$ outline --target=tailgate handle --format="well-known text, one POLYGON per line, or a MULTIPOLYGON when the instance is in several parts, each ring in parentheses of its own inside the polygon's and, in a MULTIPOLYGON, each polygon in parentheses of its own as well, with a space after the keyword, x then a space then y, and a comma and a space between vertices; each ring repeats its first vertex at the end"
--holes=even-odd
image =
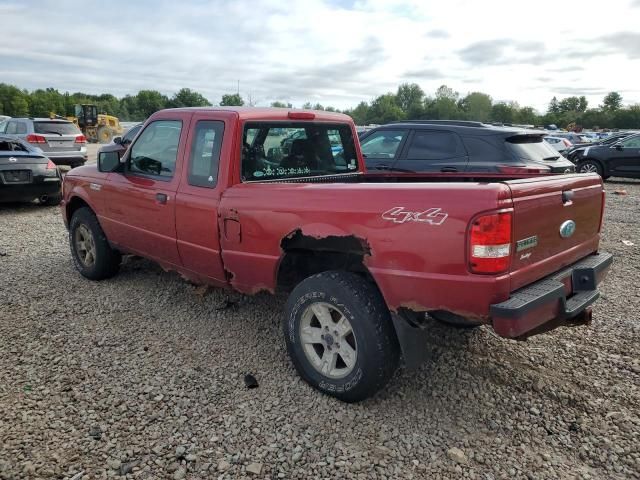
POLYGON ((568 205, 566 204, 571 204, 575 194, 575 192, 571 190, 567 190, 569 191, 563 191, 562 194, 562 198, 563 204, 568 205))

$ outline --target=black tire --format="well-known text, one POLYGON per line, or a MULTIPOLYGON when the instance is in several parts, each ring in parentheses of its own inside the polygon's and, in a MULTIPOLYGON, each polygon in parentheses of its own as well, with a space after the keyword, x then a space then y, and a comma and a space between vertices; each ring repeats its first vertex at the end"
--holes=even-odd
POLYGON ((482 324, 474 322, 464 317, 445 311, 433 311, 428 314, 436 320, 441 323, 461 329, 472 329, 480 327, 482 324))
MULTIPOLYGON (((76 267, 81 274, 85 277, 92 280, 100 280, 112 277, 118 272, 121 261, 121 254, 111 248, 101 227, 93 211, 87 207, 82 207, 75 211, 71 219, 69 227, 69 241, 73 260, 76 267), (80 236, 90 234, 94 249, 92 257, 94 261, 89 261, 83 253, 78 240, 80 236)), ((88 239, 82 244, 87 245, 88 239)))
POLYGON ((579 162, 576 169, 577 173, 597 173, 603 178, 603 170, 602 166, 598 161, 590 159, 586 159, 579 162))
POLYGON ((286 305, 283 326, 287 349, 294 365, 301 377, 313 387, 327 394, 346 402, 358 402, 373 395, 387 384, 397 368, 400 355, 399 347, 388 309, 376 287, 361 277, 353 273, 338 271, 330 271, 314 275, 300 282, 290 295, 286 305), (312 305, 332 308, 346 319, 350 329, 349 340, 355 352, 355 360, 351 368, 344 362, 339 349, 345 347, 338 342, 345 341, 345 337, 336 336, 326 348, 320 344, 303 346, 300 333, 301 325, 305 318, 318 318, 313 312, 309 314, 312 305), (334 364, 342 363, 347 370, 343 378, 332 378, 318 371, 309 358, 305 348, 313 347, 316 353, 322 347, 322 360, 332 345, 336 348, 332 356, 340 358, 334 364))
POLYGON ((41 205, 48 206, 54 206, 59 205, 62 199, 62 195, 60 194, 53 194, 55 195, 50 195, 40 199, 40 201, 41 205))

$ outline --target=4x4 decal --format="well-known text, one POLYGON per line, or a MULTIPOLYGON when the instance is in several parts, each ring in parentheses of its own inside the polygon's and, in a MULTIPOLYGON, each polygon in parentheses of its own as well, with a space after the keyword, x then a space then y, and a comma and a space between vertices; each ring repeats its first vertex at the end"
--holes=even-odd
POLYGON ((409 211, 402 207, 393 207, 382 214, 382 218, 395 223, 416 222, 425 223, 437 226, 442 225, 448 217, 448 214, 442 212, 442 208, 433 208, 423 211, 409 211))

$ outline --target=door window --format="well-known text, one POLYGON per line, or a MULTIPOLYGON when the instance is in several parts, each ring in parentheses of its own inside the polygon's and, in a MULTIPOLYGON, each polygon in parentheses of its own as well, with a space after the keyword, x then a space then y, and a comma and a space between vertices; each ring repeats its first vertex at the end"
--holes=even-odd
POLYGON ((195 129, 191 151, 188 174, 188 184, 196 186, 214 188, 217 182, 218 170, 224 123, 220 121, 198 121, 195 129))
POLYGON ((625 148, 640 148, 640 136, 633 136, 635 137, 628 138, 619 143, 625 148))
POLYGON ((373 133, 361 141, 361 150, 365 158, 370 159, 394 159, 398 151, 398 149, 403 139, 406 134, 406 130, 381 130, 373 133))
POLYGON ((458 153, 458 142, 455 134, 449 132, 433 131, 416 131, 411 141, 407 154, 407 160, 438 160, 456 157, 458 153))
POLYGON ((17 132, 17 123, 19 122, 13 121, 9 121, 7 124, 5 133, 8 134, 16 134, 17 132))
POLYGON ((160 120, 151 123, 143 130, 131 148, 128 171, 134 173, 170 178, 174 175, 182 123, 181 121, 167 120, 160 120))

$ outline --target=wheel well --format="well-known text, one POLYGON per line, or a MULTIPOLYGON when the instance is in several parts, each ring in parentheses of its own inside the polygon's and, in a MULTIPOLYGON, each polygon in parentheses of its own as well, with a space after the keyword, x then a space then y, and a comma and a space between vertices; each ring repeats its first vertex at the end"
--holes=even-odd
POLYGON ((312 275, 326 271, 339 270, 353 272, 363 276, 376 284, 364 263, 364 255, 370 255, 370 249, 368 243, 364 240, 352 235, 319 237, 304 235, 301 230, 297 230, 284 238, 281 244, 283 255, 277 272, 277 288, 281 291, 290 291, 300 282, 312 275))
POLYGON ((74 213, 80 208, 84 207, 91 208, 84 200, 79 197, 73 197, 68 203, 66 207, 67 215, 67 219, 70 221, 74 213))

